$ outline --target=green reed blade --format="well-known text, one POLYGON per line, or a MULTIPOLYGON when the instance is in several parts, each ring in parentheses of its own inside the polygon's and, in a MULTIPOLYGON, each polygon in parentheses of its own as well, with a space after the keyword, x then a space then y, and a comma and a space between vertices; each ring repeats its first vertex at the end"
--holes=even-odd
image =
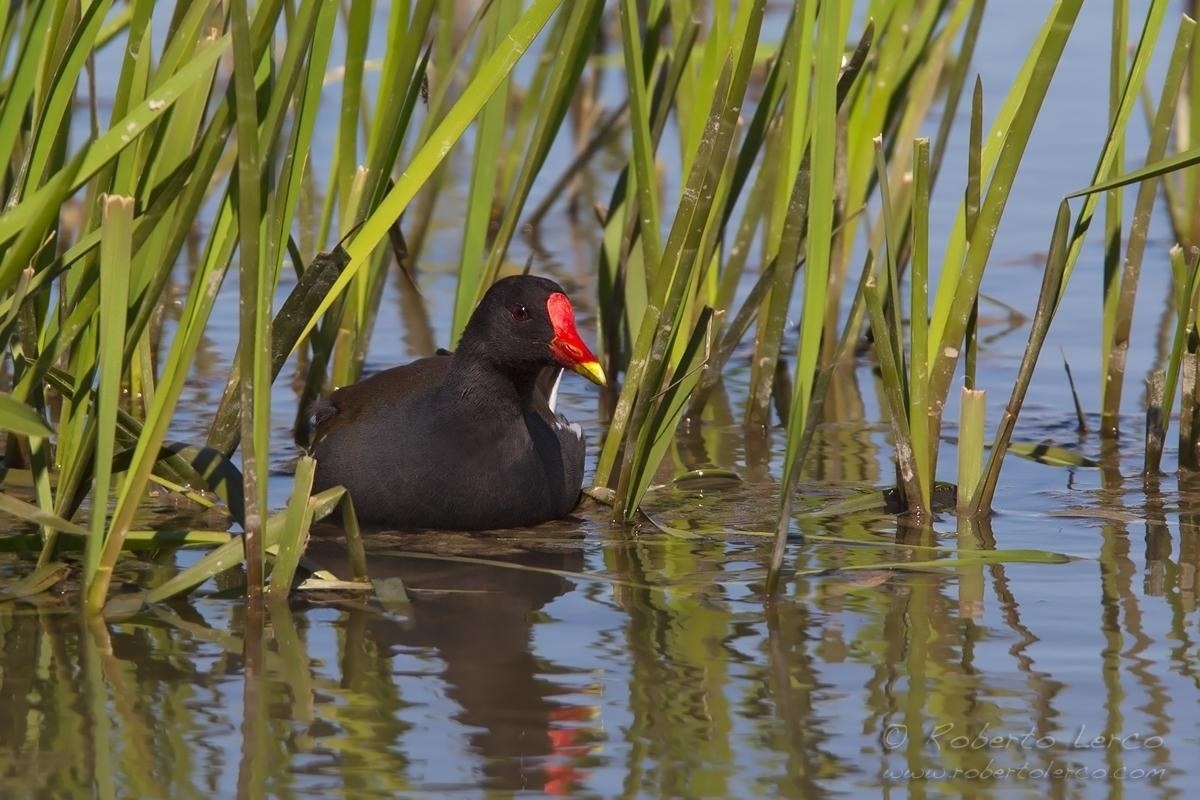
MULTIPOLYGON (((457 341, 478 301, 489 284, 485 267, 485 254, 494 213, 498 212, 497 181, 506 146, 505 132, 508 125, 509 79, 506 79, 485 103, 475 124, 472 167, 468 190, 459 264, 459 275, 452 320, 451 341, 457 341)), ((519 13, 518 4, 510 1, 492 3, 484 22, 485 29, 475 70, 482 69, 490 53, 500 46, 519 13)))
MULTIPOLYGON (((152 530, 131 530, 126 533, 124 543, 125 551, 160 551, 167 548, 173 549, 177 548, 209 550, 216 546, 226 544, 234 538, 227 530, 180 530, 159 528, 152 530)), ((60 550, 67 551, 79 548, 79 539, 85 539, 89 535, 85 529, 61 531, 69 535, 60 545, 60 550)))
POLYGON ((210 81, 218 61, 224 54, 230 43, 228 35, 210 42, 175 75, 166 81, 123 119, 115 122, 111 128, 78 154, 42 186, 18 204, 0 214, 0 244, 5 244, 23 233, 34 238, 22 247, 12 247, 0 263, 0 287, 6 287, 25 265, 41 240, 41 232, 49 227, 41 220, 52 218, 66 198, 114 158, 151 124, 166 113, 186 90, 198 83, 210 81))
POLYGON ((863 294, 872 329, 875 333, 875 345, 882 378, 882 388, 887 402, 894 441, 898 479, 907 509, 920 514, 928 514, 929 508, 923 505, 925 494, 922 484, 928 477, 917 470, 908 414, 908 403, 904 393, 905 375, 901 343, 893 338, 881 295, 881 291, 873 279, 863 285, 863 294))
MULTIPOLYGON (((931 175, 934 182, 939 174, 954 126, 957 119, 956 115, 961 97, 972 69, 973 57, 987 3, 983 0, 972 2, 968 1, 970 15, 965 24, 959 50, 950 69, 950 77, 947 84, 943 110, 934 141, 934 148, 931 160, 931 175)), ((978 91, 980 81, 977 74, 974 87, 978 91)), ((968 238, 972 226, 968 225, 968 238)))
POLYGON ((1014 387, 994 436, 991 453, 979 485, 975 490, 969 513, 974 518, 990 513, 1000 471, 1024 398, 1029 386, 1043 344, 1064 288, 1069 256, 1070 210, 1065 200, 1060 203, 1048 254, 1036 311, 1031 326, 1028 343, 1023 353, 1014 387))
MULTIPOLYGON (((317 118, 334 25, 335 5, 310 0, 299 9, 298 30, 291 36, 280 71, 286 77, 273 94, 262 125, 263 147, 268 151, 275 147, 283 120, 283 110, 289 108, 296 118, 280 168, 280 191, 269 193, 264 256, 272 275, 278 276, 304 186, 309 151, 317 118), (308 56, 306 64, 301 64, 305 52, 308 56), (296 92, 294 108, 289 102, 296 92)), ((295 287, 281 307, 272 326, 270 374, 273 381, 296 342, 300 327, 308 318, 308 309, 315 307, 336 276, 338 259, 319 258, 298 280, 295 287)), ((209 431, 208 445, 227 455, 231 454, 241 440, 241 371, 235 362, 209 431)))
POLYGON ((52 433, 41 416, 32 410, 24 403, 14 398, 8 393, 0 392, 0 428, 19 435, 49 437, 52 433))
POLYGON ((626 379, 595 470, 597 483, 610 483, 618 454, 622 454, 614 515, 629 520, 637 509, 624 503, 631 498, 629 488, 635 462, 646 457, 633 446, 651 410, 656 392, 665 386, 672 356, 677 358, 684 340, 673 336, 674 329, 685 322, 688 311, 687 294, 708 259, 700 253, 706 227, 719 224, 720 214, 714 219, 712 202, 728 179, 732 164, 730 150, 737 123, 737 114, 748 81, 763 14, 762 2, 743 4, 737 26, 744 33, 727 61, 713 92, 709 119, 678 205, 660 265, 645 265, 653 271, 647 309, 640 320, 629 320, 639 328, 627 368, 626 379))
MULTIPOLYGON (((1129 182, 1121 179, 1103 180, 1103 177, 1111 173, 1111 165, 1116 162, 1132 110, 1136 103, 1139 90, 1150 67, 1154 48, 1166 9, 1166 4, 1150 3, 1124 88, 1120 104, 1114 116, 1108 136, 1094 172, 1093 185, 1090 190, 1079 193, 1084 197, 1084 203, 1077 217, 1075 231, 1084 232, 1090 224, 1098 198, 1096 193, 1116 188, 1129 182)), ((1081 250, 1084 238, 1081 233, 1073 237, 1067 257, 1067 264, 1064 279, 1068 281, 1081 250)))
MULTIPOLYGON (((904 404, 908 406, 911 389, 906 355, 903 345, 905 341, 900 283, 901 279, 900 252, 903 233, 901 221, 896 217, 900 206, 893 194, 887 169, 882 137, 876 136, 873 140, 875 155, 878 194, 880 199, 880 216, 883 233, 883 256, 879 277, 881 284, 879 291, 885 317, 889 325, 889 340, 897 347, 894 354, 901 378, 900 389, 904 404)), ((911 422, 906 412, 905 417, 911 422)))
POLYGON ((36 274, 32 268, 27 267, 21 271, 14 286, 7 289, 9 294, 0 301, 0 341, 7 342, 16 334, 21 311, 27 298, 39 289, 41 285, 48 282, 51 270, 42 270, 36 274))
POLYGON ((637 196, 638 230, 643 262, 650 271, 656 269, 662 260, 661 221, 657 189, 658 183, 654 166, 653 145, 651 141, 651 111, 648 97, 641 36, 637 28, 639 16, 635 0, 620 0, 618 7, 621 26, 625 70, 630 109, 630 131, 632 139, 631 179, 637 196))
MULTIPOLYGON (((990 134, 985 137, 981 160, 981 175, 992 175, 982 201, 975 231, 970 240, 956 232, 949 239, 930 319, 930 350, 932 393, 935 402, 947 396, 968 320, 992 243, 1009 196, 1015 175, 1041 105, 1081 6, 1081 0, 1062 0, 1051 10, 997 115, 990 134)), ((965 224, 965 209, 961 209, 954 230, 961 231, 965 224)))
POLYGON ((475 118, 492 94, 505 79, 562 0, 533 0, 510 31, 503 44, 489 58, 484 66, 465 88, 458 101, 419 150, 395 184, 364 222, 358 233, 346 248, 350 258, 346 268, 302 332, 302 340, 312 332, 320 318, 342 294, 351 281, 363 268, 379 243, 384 240, 392 223, 397 219, 475 118))
MULTIPOLYGON (((89 599, 93 596, 93 585, 97 579, 102 549, 105 545, 108 499, 110 494, 113 459, 116 447, 117 415, 125 371, 122 359, 129 295, 129 275, 132 257, 132 230, 135 202, 133 197, 113 196, 105 198, 100 260, 100 292, 98 378, 96 401, 97 436, 92 484, 93 502, 90 530, 84 561, 84 587, 89 599)), ((99 602, 88 606, 89 612, 96 613, 102 606, 107 586, 98 594, 99 602)), ((115 530, 110 534, 119 538, 125 531, 115 530)), ((121 549, 119 539, 114 548, 121 549)))
POLYGON ((1115 178, 1095 183, 1067 194, 1064 199, 1071 199, 1079 197, 1086 197, 1118 187, 1130 185, 1190 168, 1200 164, 1200 147, 1196 147, 1125 173, 1115 178))
POLYGON ((666 387, 672 363, 679 364, 681 342, 673 333, 686 320, 688 292, 708 260, 700 251, 706 227, 720 224, 721 212, 711 204, 723 193, 721 183, 727 183, 735 162, 730 158, 738 111, 747 86, 765 6, 761 1, 743 5, 738 22, 738 46, 731 51, 713 96, 710 117, 669 234, 662 263, 654 277, 650 295, 652 300, 643 319, 618 408, 630 408, 626 430, 610 429, 601 458, 616 451, 624 439, 626 443, 616 496, 615 515, 626 520, 631 519, 641 498, 631 493, 634 473, 645 474, 647 453, 634 445, 644 435, 642 427, 649 419, 665 419, 657 414, 663 400, 654 392, 666 387))
MULTIPOLYGON (((0 254, 0 290, 6 290, 13 286, 47 243, 50 231, 56 222, 61 208, 74 189, 73 184, 85 159, 85 154, 81 152, 73 156, 65 166, 44 185, 16 205, 0 213, 0 245, 5 248, 0 254)), ((37 340, 32 335, 30 341, 37 340)))
POLYGON ((63 134, 69 124, 80 74, 92 52, 92 46, 113 0, 98 0, 82 8, 80 19, 70 21, 65 17, 54 20, 59 26, 51 27, 50 36, 59 38, 64 45, 61 51, 53 47, 45 49, 43 67, 50 78, 46 86, 48 92, 36 110, 31 146, 22 181, 27 188, 41 185, 59 157, 59 136, 63 134))
MULTIPOLYGON (((155 84, 179 71, 197 53, 197 48, 204 39, 211 38, 210 28, 212 7, 210 3, 200 2, 177 6, 165 41, 150 83, 155 84)), ((143 0, 152 14, 156 4, 154 0, 143 0)), ((139 56, 141 51, 127 54, 130 58, 139 56)), ((143 11, 139 8, 137 12, 139 16, 143 11)))
POLYGON ((23 138, 19 133, 35 96, 41 69, 40 61, 46 49, 45 45, 34 32, 48 31, 56 5, 52 3, 37 3, 29 6, 30 12, 25 17, 23 29, 19 34, 20 52, 15 55, 5 89, 4 102, 0 104, 0 163, 14 164, 14 152, 23 138))
MULTIPOLYGON (((1183 249, 1176 245, 1170 252, 1174 305, 1177 310, 1175 328, 1162 387, 1163 403, 1161 417, 1157 420, 1156 429, 1151 435, 1158 445, 1153 452, 1148 447, 1144 471, 1147 475, 1159 472, 1162 452, 1161 444, 1165 439, 1179 384, 1179 377, 1188 356, 1189 340, 1195 329, 1196 309, 1200 299, 1200 250, 1193 249, 1186 261, 1183 249)), ((1181 409, 1180 420, 1181 429, 1193 416, 1184 405, 1181 409)))
MULTIPOLYGON (((210 250, 198 269, 191 285, 189 296, 183 307, 178 329, 167 356, 162 363, 159 386, 154 402, 148 411, 142 435, 138 439, 131 465, 122 485, 110 527, 108 542, 117 542, 111 531, 129 527, 145 486, 157 460, 157 454, 165 436, 175 404, 182 390, 193 356, 197 349, 222 281, 235 238, 232 234, 232 214, 226 204, 214 224, 210 250)), ((119 550, 106 548, 101 565, 101 574, 116 560, 119 550)), ((102 604, 103 591, 98 598, 102 604)))
POLYGON ((796 275, 796 268, 800 263, 809 214, 810 190, 810 169, 808 159, 802 161, 792 183, 791 200, 783 227, 779 232, 777 247, 779 256, 772 260, 771 282, 763 285, 767 292, 764 303, 758 304, 758 333, 752 365, 745 420, 747 424, 766 428, 771 422, 771 403, 775 370, 787 325, 796 275))
POLYGON ((604 3, 600 0, 578 0, 566 10, 567 16, 562 20, 563 42, 550 66, 538 73, 546 85, 532 131, 524 148, 517 177, 505 201, 503 212, 482 277, 489 284, 498 276, 503 258, 514 235, 527 201, 553 143, 561 128, 588 58, 593 51, 601 22, 604 3))
MULTIPOLYGON (((635 449, 639 456, 634 461, 626 495, 622 500, 625 508, 636 508, 649 487, 655 471, 673 442, 673 436, 683 415, 688 399, 700 378, 702 368, 711 346, 710 342, 712 309, 705 306, 693 330, 668 382, 658 397, 649 417, 640 430, 635 449)), ((681 335, 680 329, 676 328, 676 335, 681 335)))
MULTIPOLYGON (((776 269, 766 302, 759 310, 745 419, 748 425, 767 426, 770 422, 772 389, 795 282, 794 266, 801 262, 809 218, 812 132, 808 128, 810 93, 816 8, 815 4, 807 4, 801 13, 792 14, 783 45, 781 70, 785 70, 786 87, 781 101, 783 110, 779 133, 771 142, 771 159, 782 163, 784 180, 771 180, 764 224, 764 255, 768 263, 775 261, 784 268, 776 269)), ((773 177, 778 173, 763 166, 762 170, 773 177)), ((834 196, 832 192, 824 197, 831 203, 834 196)))
MULTIPOLYGON (((242 565, 245 561, 245 536, 237 536, 208 553, 197 562, 148 592, 145 599, 147 603, 154 604, 187 592, 225 571, 242 565)), ((273 515, 267 519, 262 528, 262 543, 264 550, 277 545, 285 526, 285 512, 273 515)))
POLYGON ((247 577, 247 600, 252 603, 261 598, 264 583, 261 527, 267 513, 267 487, 269 440, 270 382, 270 311, 273 282, 269 265, 264 263, 260 224, 263 216, 263 201, 260 182, 263 163, 258 138, 259 117, 255 81, 256 63, 251 42, 249 12, 245 0, 233 0, 229 11, 233 38, 233 74, 235 130, 237 138, 236 198, 239 262, 239 369, 242 380, 242 448, 246 511, 245 542, 247 577))
MULTIPOLYGON (((713 323, 714 339, 718 340, 705 365, 705 372, 689 404, 688 414, 698 416, 702 413, 713 391, 721 381, 724 371, 762 304, 773 281, 776 261, 767 262, 735 314, 730 315, 737 289, 741 285, 745 267, 751 252, 751 243, 763 220, 768 185, 774 177, 763 171, 755 182, 745 203, 745 210, 722 270, 714 307, 727 310, 713 323)), ((731 180, 731 190, 736 188, 736 171, 731 180)), ((769 147, 763 151, 769 159, 769 147)))
MULTIPOLYGON (((1195 172, 1181 173, 1184 184, 1184 217, 1186 221, 1180 232, 1181 243, 1190 248, 1200 244, 1200 220, 1193 210, 1200 207, 1200 183, 1195 172)), ((1200 103, 1200 81, 1190 80, 1188 94, 1181 117, 1188 124, 1180 125, 1177 133, 1176 146, 1179 150, 1187 150, 1200 140, 1200 103)), ((1200 48, 1193 47, 1190 75, 1200 74, 1200 48)))
POLYGON ((37 506, 19 499, 0 490, 0 511, 27 522, 43 527, 41 528, 87 536, 89 532, 84 528, 37 506))
POLYGON ((270 153, 278 148, 283 138, 283 127, 289 116, 294 122, 279 166, 278 189, 267 196, 266 258, 276 271, 286 251, 302 193, 317 120, 320 116, 320 100, 334 32, 336 8, 319 0, 305 0, 298 9, 278 71, 280 80, 272 89, 270 100, 262 121, 261 152, 270 153))
MULTIPOLYGON (((1107 376, 1102 382, 1102 408, 1101 431, 1117 431, 1132 325, 1134 306, 1153 208, 1158 192, 1158 179, 1152 178, 1140 183, 1119 280, 1114 287, 1106 282, 1105 323, 1106 340, 1104 344, 1102 364, 1107 376)), ((1180 24, 1152 125, 1145 163, 1150 164, 1163 159, 1175 120, 1177 100, 1190 59, 1190 52, 1196 28, 1194 21, 1184 17, 1180 24)), ((1119 190, 1110 190, 1110 196, 1119 190)))
MULTIPOLYGON (((579 67, 568 66, 574 59, 574 54, 567 52, 581 42, 572 37, 572 27, 580 19, 577 13, 583 4, 575 3, 564 8, 564 13, 557 15, 539 37, 539 44, 545 53, 555 53, 557 57, 539 59, 522 87, 523 102, 517 104, 506 136, 513 146, 499 159, 501 168, 496 187, 501 196, 512 196, 518 181, 517 174, 527 166, 533 150, 522 150, 522 143, 534 142, 532 130, 557 114, 550 107, 555 104, 550 93, 551 75, 565 68, 580 78, 586 70, 586 61, 593 54, 591 46, 579 67)), ((563 112, 575 99, 571 92, 563 112)), ((557 133, 559 124, 550 123, 557 133)), ((506 214, 510 209, 502 209, 506 214)))
POLYGON ((1185 255, 1184 250, 1176 245, 1170 252, 1175 300, 1175 306, 1177 310, 1176 328, 1169 360, 1164 394, 1171 402, 1174 398, 1180 358, 1192 345, 1187 339, 1193 335, 1200 302, 1200 249, 1194 248, 1185 255))
POLYGON ((292 492, 285 512, 282 530, 270 577, 268 593, 271 598, 277 600, 285 599, 291 591, 296 571, 310 536, 310 529, 313 519, 313 507, 310 497, 317 461, 303 454, 297 462, 292 492))
POLYGON ((799 456, 805 428, 812 412, 822 337, 826 328, 825 311, 833 248, 834 228, 835 168, 838 133, 837 106, 837 83, 842 63, 842 51, 849 27, 850 6, 825 8, 818 25, 817 35, 809 157, 808 220, 802 312, 794 378, 795 396, 786 424, 788 434, 784 457, 780 504, 775 545, 768 568, 767 591, 773 594, 778 585, 786 536, 790 527, 793 496, 800 472, 799 456))
POLYGON ((911 208, 911 249, 909 381, 909 401, 908 416, 913 443, 915 467, 921 476, 922 498, 921 507, 930 510, 940 434, 930 410, 928 346, 929 243, 929 218, 931 191, 930 145, 929 139, 916 139, 913 146, 913 186, 911 208))
MULTIPOLYGON (((390 44, 385 53, 374 105, 375 113, 366 143, 367 184, 365 188, 368 209, 374 207, 386 192, 393 167, 400 159, 404 141, 414 114, 420 103, 430 52, 425 43, 431 20, 438 6, 438 0, 419 0, 409 17, 406 3, 392 3, 388 19, 388 40, 390 44), (395 103, 395 97, 403 97, 402 103, 395 103)), ((437 118, 439 99, 454 82, 447 80, 433 100, 428 103, 428 123, 437 118)), ((474 26, 479 23, 477 18, 472 20, 465 33, 461 53, 467 50, 466 43, 474 40, 474 26)), ((320 84, 314 72, 313 93, 313 108, 319 108, 320 84)), ((485 2, 480 5, 480 14, 491 4, 485 2)), ((441 74, 452 75, 457 71, 452 68, 441 74)))
MULTIPOLYGON (((319 253, 303 272, 282 304, 274 319, 271 337, 271 375, 273 379, 279 375, 291 351, 298 342, 301 329, 308 321, 343 269, 348 258, 339 245, 332 253, 319 253)), ((232 454, 240 440, 240 418, 241 414, 240 379, 235 366, 209 429, 207 445, 227 457, 232 454)))
MULTIPOLYGON (((1114 355, 1119 357, 1121 353, 1114 353, 1118 309, 1121 293, 1120 247, 1122 239, 1124 193, 1119 190, 1111 190, 1105 194, 1103 240, 1104 253, 1102 285, 1104 289, 1101 320, 1101 373, 1108 378, 1101 382, 1101 401, 1102 409, 1100 431, 1101 437, 1114 437, 1119 433, 1116 419, 1108 410, 1119 405, 1120 385, 1110 385, 1114 355)), ((1111 40, 1109 66, 1109 125, 1111 131, 1120 113, 1122 87, 1125 80, 1128 18, 1128 3, 1124 0, 1115 0, 1112 9, 1111 40)), ((1113 157, 1104 178, 1119 174, 1123 169, 1126 158, 1123 136, 1115 142, 1113 157)))
MULTIPOLYGON (((630 112, 630 137, 635 140, 648 130, 648 143, 634 144, 633 156, 619 173, 607 208, 602 211, 605 234, 600 258, 599 305, 600 338, 611 376, 624 366, 628 385, 630 363, 636 371, 642 369, 632 357, 651 303, 650 291, 653 275, 662 267, 658 260, 647 260, 647 252, 656 251, 661 261, 661 248, 653 246, 661 237, 661 216, 656 204, 649 210, 654 220, 643 233, 645 214, 640 208, 642 190, 657 192, 657 175, 653 168, 652 154, 660 141, 668 114, 677 104, 679 90, 694 54, 696 30, 687 24, 670 56, 659 46, 674 19, 669 6, 661 3, 649 13, 644 44, 624 42, 624 58, 641 57, 630 67, 642 73, 660 74, 661 61, 666 58, 674 62, 660 91, 656 88, 650 104, 639 106, 637 118, 630 112), (652 157, 644 164, 637 154, 646 145, 652 157)), ((634 395, 622 389, 612 410, 609 429, 595 469, 595 483, 614 485, 620 478, 613 475, 634 408, 634 395)))
POLYGON ((342 89, 336 147, 338 152, 336 162, 339 167, 335 183, 338 196, 347 197, 356 172, 362 161, 359 155, 359 145, 363 127, 370 127, 369 115, 373 111, 364 97, 364 77, 367 67, 367 51, 374 23, 375 7, 374 3, 353 3, 344 8, 345 36, 345 54, 342 61, 342 89))
MULTIPOLYGON (((826 69, 819 75, 814 74, 813 66, 817 46, 817 4, 804 4, 801 8, 793 11, 785 36, 783 52, 786 86, 781 88, 781 99, 783 116, 779 158, 785 176, 793 176, 803 169, 803 163, 814 155, 811 149, 816 131, 810 128, 810 122, 815 112, 812 106, 816 99, 813 92, 813 81, 832 78, 826 69)), ((781 182, 777 186, 770 209, 767 225, 771 234, 767 241, 767 259, 778 256, 782 244, 774 234, 786 227, 793 203, 787 183, 781 182)), ((832 22, 834 8, 826 8, 821 17, 821 26, 832 22)))
MULTIPOLYGON (((143 56, 153 49, 151 25, 154 3, 149 0, 136 0, 125 36, 130 44, 125 50, 113 97, 111 118, 122 118, 132 105, 144 99, 149 87, 152 70, 152 59, 143 56)), ((108 168, 111 179, 102 176, 90 187, 99 190, 107 189, 109 193, 138 196, 137 182, 145 175, 147 162, 151 157, 149 152, 154 136, 147 136, 131 148, 124 150, 108 168)), ((130 282, 135 288, 140 282, 136 277, 130 282)), ((98 110, 93 110, 93 115, 98 118, 98 110)), ((136 372, 131 369, 131 380, 136 372)))
MULTIPOLYGON (((968 241, 975 235, 982 198, 981 192, 982 182, 981 166, 983 105, 982 82, 977 78, 974 87, 968 137, 967 178, 964 196, 964 232, 968 241)), ((976 389, 978 346, 978 298, 972 306, 965 333, 964 388, 976 389)))

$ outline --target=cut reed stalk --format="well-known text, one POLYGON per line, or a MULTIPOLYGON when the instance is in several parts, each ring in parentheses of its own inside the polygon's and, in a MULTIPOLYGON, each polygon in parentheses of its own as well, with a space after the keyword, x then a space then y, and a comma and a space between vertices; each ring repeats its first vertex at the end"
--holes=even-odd
POLYGON ((958 436, 957 509, 961 517, 970 510, 982 473, 986 410, 986 391, 964 388, 961 391, 959 429, 958 436))

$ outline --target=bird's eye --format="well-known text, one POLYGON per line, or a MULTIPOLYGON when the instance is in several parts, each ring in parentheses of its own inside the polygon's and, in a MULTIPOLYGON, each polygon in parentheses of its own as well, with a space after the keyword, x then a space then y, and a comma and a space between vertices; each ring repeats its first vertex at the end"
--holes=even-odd
POLYGON ((527 308, 522 304, 516 304, 510 307, 510 312, 515 320, 519 322, 529 321, 532 318, 527 308))

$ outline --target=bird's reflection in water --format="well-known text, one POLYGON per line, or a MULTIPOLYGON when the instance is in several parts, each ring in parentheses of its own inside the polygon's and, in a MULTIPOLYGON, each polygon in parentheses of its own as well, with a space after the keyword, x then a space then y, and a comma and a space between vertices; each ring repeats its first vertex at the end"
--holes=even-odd
MULTIPOLYGON (((470 731, 464 751, 447 757, 479 759, 487 788, 538 791, 554 794, 570 792, 585 777, 580 768, 596 738, 590 730, 593 708, 568 701, 563 686, 547 678, 559 670, 543 655, 533 653, 533 627, 540 609, 574 588, 574 581, 555 572, 581 572, 584 556, 579 540, 541 537, 541 526, 535 539, 447 533, 372 534, 367 537, 368 567, 371 579, 400 577, 411 598, 411 614, 407 622, 384 616, 371 616, 365 631, 381 652, 430 648, 441 658, 447 697, 460 707, 455 720, 470 731), (407 553, 478 559, 470 562, 401 555, 407 553)), ((313 539, 308 548, 309 558, 341 575, 347 574, 341 542, 313 539)))

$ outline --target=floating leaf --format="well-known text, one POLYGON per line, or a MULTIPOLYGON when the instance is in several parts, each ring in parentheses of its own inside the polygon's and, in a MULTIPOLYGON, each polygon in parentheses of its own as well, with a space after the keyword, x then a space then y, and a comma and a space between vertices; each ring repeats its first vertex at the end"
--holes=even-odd
POLYGON ((1087 507, 1074 507, 1076 508, 1058 509, 1050 510, 1047 514, 1054 517, 1102 519, 1115 522, 1128 523, 1143 521, 1144 517, 1134 513, 1115 508, 1087 507))
POLYGON ((374 584, 367 582, 347 581, 334 578, 319 578, 312 576, 301 582, 297 588, 302 591, 324 591, 347 592, 370 592, 375 590, 374 584))
POLYGON ((797 570, 795 574, 801 576, 837 575, 844 572, 885 570, 904 571, 939 570, 944 568, 1016 563, 1047 564, 1064 564, 1073 560, 1070 556, 1052 552, 1033 550, 997 550, 993 551, 958 551, 958 555, 942 559, 905 562, 886 562, 856 565, 845 565, 833 568, 821 568, 797 570))
POLYGON ((70 567, 66 564, 59 562, 53 562, 37 568, 28 576, 0 587, 0 602, 24 598, 42 593, 56 584, 69 573, 70 567))
POLYGON ((374 587, 376 595, 382 605, 390 610, 407 610, 410 605, 410 599, 403 580, 397 576, 373 580, 371 583, 374 587))
POLYGON ((1045 465, 1082 468, 1093 468, 1099 466, 1099 462, 1064 448, 1053 445, 1015 442, 1009 445, 1008 452, 1013 454, 1045 465))
POLYGON ((714 468, 702 468, 691 470, 672 479, 672 483, 679 489, 688 490, 695 490, 725 488, 735 485, 739 485, 743 482, 741 476, 733 470, 714 468))

